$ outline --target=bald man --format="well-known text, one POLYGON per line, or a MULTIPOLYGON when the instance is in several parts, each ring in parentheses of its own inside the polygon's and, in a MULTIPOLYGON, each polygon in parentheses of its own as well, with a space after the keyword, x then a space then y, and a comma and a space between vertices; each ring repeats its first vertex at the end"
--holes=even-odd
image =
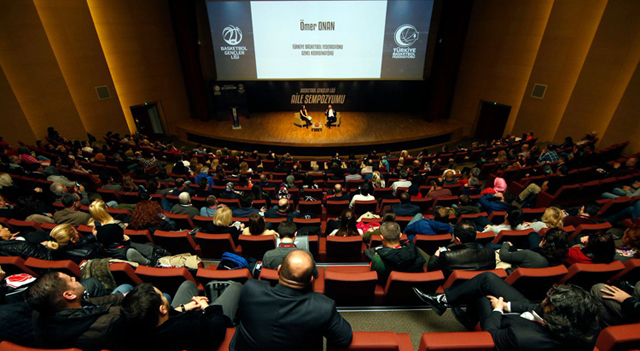
MULTIPOLYGON (((290 208, 290 204, 288 199, 283 198, 278 201, 278 205, 277 205, 270 209, 265 212, 265 218, 286 218, 290 221, 293 221, 293 218, 297 218, 300 217, 300 213, 296 211, 291 213, 290 208)), ((271 229, 273 228, 268 228, 271 229)))
POLYGON ((247 281, 242 290, 239 305, 239 324, 233 339, 230 344, 229 350, 323 350, 323 337, 327 338, 327 344, 336 347, 347 346, 351 343, 352 331, 350 324, 336 311, 335 301, 323 295, 312 291, 311 287, 314 277, 315 264, 311 254, 303 250, 296 250, 287 254, 279 268, 279 282, 274 288, 267 282, 254 279, 247 281))

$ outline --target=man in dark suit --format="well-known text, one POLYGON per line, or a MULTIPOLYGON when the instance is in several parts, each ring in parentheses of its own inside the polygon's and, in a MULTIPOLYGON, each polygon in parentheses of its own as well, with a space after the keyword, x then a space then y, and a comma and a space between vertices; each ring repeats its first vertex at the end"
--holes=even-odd
POLYGON ((337 347, 348 346, 352 339, 352 330, 350 324, 337 312, 335 302, 326 296, 312 291, 311 286, 315 264, 311 255, 303 250, 295 250, 286 255, 279 269, 279 283, 273 288, 268 282, 252 279, 246 282, 242 290, 239 305, 239 323, 228 350, 275 350, 279 351, 294 350, 323 350, 322 336, 326 337, 328 345, 337 347))
POLYGON ((431 305, 437 314, 442 315, 448 307, 468 302, 467 313, 463 312, 457 307, 452 312, 468 327, 480 322, 482 330, 491 333, 497 351, 530 350, 593 350, 599 330, 596 305, 593 296, 580 287, 572 285, 556 285, 547 292, 547 298, 539 304, 533 303, 527 299, 517 290, 493 273, 485 272, 461 284, 445 290, 445 294, 427 294, 414 287, 414 290, 421 299, 431 305))
POLYGON ((326 111, 325 110, 325 114, 327 118, 327 125, 325 125, 329 128, 335 123, 337 122, 337 112, 332 107, 332 105, 328 105, 328 107, 326 111))

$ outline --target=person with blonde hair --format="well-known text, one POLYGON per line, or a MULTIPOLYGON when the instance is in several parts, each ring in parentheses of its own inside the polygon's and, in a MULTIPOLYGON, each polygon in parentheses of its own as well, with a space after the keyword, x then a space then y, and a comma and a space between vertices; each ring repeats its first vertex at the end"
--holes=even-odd
POLYGON ((114 219, 108 212, 106 203, 101 199, 96 199, 90 204, 89 209, 91 216, 89 220, 87 225, 92 226, 96 226, 108 224, 112 224, 117 223, 124 227, 120 221, 114 219))
POLYGON ((384 179, 382 179, 381 174, 380 172, 376 170, 376 171, 373 172, 372 177, 372 182, 373 188, 384 188, 386 184, 384 179))
POLYGON ((203 231, 204 233, 217 234, 230 234, 236 244, 240 234, 244 228, 244 224, 237 222, 234 223, 231 209, 225 206, 218 209, 215 213, 212 219, 212 222, 205 227, 203 231))
POLYGON ((72 224, 66 223, 57 226, 51 231, 50 236, 51 240, 43 242, 41 244, 53 251, 53 257, 56 259, 66 259, 71 260, 78 264, 86 259, 98 258, 99 254, 99 246, 94 235, 87 235, 81 237, 75 227, 72 224))

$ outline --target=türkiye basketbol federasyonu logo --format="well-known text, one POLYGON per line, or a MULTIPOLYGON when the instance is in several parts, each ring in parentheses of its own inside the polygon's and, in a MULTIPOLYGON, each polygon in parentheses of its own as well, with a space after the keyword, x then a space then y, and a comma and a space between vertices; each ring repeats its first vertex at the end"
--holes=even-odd
POLYGON ((245 55, 247 50, 246 46, 236 46, 242 42, 243 37, 241 29, 238 27, 233 25, 229 25, 223 29, 222 34, 223 39, 229 46, 223 46, 220 48, 223 52, 225 56, 228 56, 232 59, 240 59, 240 56, 245 55))
POLYGON ((411 59, 415 58, 416 53, 416 49, 410 47, 419 39, 419 33, 417 29, 412 25, 408 24, 403 24, 397 28, 394 34, 394 41, 398 47, 394 48, 393 51, 392 57, 396 59, 411 59))

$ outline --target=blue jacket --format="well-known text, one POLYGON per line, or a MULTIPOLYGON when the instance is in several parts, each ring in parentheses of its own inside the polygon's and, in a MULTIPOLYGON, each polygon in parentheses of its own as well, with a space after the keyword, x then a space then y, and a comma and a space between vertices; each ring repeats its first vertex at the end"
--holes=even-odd
POLYGON ((510 208, 510 204, 503 201, 496 200, 494 194, 487 194, 478 199, 483 209, 489 214, 495 211, 506 211, 510 208))
POLYGON ((436 221, 429 219, 423 219, 408 225, 405 229, 405 234, 409 235, 412 234, 416 234, 433 235, 442 234, 453 233, 453 228, 450 224, 436 221))

